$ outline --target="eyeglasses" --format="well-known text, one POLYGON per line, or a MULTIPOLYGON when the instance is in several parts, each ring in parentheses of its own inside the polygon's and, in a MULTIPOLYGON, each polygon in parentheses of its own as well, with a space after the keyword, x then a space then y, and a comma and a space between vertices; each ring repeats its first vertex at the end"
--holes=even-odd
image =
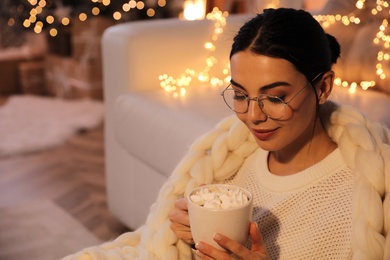
POLYGON ((230 83, 226 88, 221 94, 227 106, 235 112, 240 114, 244 114, 248 112, 249 106, 250 101, 256 101, 258 104, 261 110, 267 117, 275 120, 280 119, 284 116, 286 112, 286 108, 292 101, 296 97, 308 86, 324 73, 319 73, 314 79, 310 81, 301 89, 287 102, 276 96, 264 94, 252 98, 240 91, 231 87, 230 83))

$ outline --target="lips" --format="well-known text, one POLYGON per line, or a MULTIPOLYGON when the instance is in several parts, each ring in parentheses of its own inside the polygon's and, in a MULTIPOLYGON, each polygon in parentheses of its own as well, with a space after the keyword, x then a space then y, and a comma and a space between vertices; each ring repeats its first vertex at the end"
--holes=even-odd
POLYGON ((255 137, 261 141, 266 141, 268 140, 277 132, 278 128, 274 129, 263 129, 255 130, 257 129, 252 129, 252 133, 253 133, 255 137))

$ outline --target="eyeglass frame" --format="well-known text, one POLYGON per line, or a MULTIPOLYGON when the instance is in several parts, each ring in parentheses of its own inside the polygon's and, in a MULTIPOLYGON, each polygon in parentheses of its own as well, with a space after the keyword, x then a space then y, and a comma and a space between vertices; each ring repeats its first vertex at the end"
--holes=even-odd
POLYGON ((306 87, 310 85, 320 77, 320 75, 323 75, 323 72, 320 72, 320 73, 316 75, 313 79, 313 80, 307 82, 307 84, 301 89, 288 101, 287 102, 281 99, 280 97, 272 95, 264 94, 260 94, 256 97, 252 98, 242 92, 243 91, 233 89, 231 90, 237 91, 243 94, 243 95, 247 101, 247 107, 245 112, 238 112, 231 108, 225 98, 224 92, 233 84, 231 82, 220 94, 223 98, 225 103, 229 108, 230 109, 236 113, 240 114, 244 114, 248 112, 250 103, 250 101, 256 101, 261 111, 269 118, 276 120, 280 119, 284 117, 286 113, 286 108, 306 87), (275 98, 279 100, 284 106, 284 112, 282 116, 277 118, 273 117, 271 117, 265 112, 264 112, 260 102, 262 102, 264 108, 264 103, 261 101, 265 98, 261 99, 260 100, 261 95, 263 97, 275 98))

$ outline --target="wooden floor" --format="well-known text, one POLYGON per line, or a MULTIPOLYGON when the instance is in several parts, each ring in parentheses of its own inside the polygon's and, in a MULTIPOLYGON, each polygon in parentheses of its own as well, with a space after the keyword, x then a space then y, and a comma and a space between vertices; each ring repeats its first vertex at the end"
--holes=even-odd
POLYGON ((13 205, 39 199, 49 199, 68 212, 100 239, 109 240, 128 230, 125 226, 118 222, 108 211, 105 185, 104 164, 104 126, 102 125, 94 130, 77 134, 65 144, 52 149, 34 153, 4 158, 0 158, 0 206, 13 205), (13 172, 2 176, 6 172, 13 172))

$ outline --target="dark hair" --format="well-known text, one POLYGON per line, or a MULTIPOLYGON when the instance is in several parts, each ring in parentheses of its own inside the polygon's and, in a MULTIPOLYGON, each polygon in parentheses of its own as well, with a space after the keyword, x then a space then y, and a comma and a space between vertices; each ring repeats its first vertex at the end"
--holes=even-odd
POLYGON ((277 9, 265 9, 263 13, 257 15, 242 26, 234 39, 230 55, 230 59, 236 53, 240 51, 249 50, 254 53, 284 59, 290 61, 310 82, 319 73, 329 71, 340 55, 340 45, 334 37, 325 33, 321 26, 310 13, 303 10, 298 10, 287 8, 281 8, 277 9))

